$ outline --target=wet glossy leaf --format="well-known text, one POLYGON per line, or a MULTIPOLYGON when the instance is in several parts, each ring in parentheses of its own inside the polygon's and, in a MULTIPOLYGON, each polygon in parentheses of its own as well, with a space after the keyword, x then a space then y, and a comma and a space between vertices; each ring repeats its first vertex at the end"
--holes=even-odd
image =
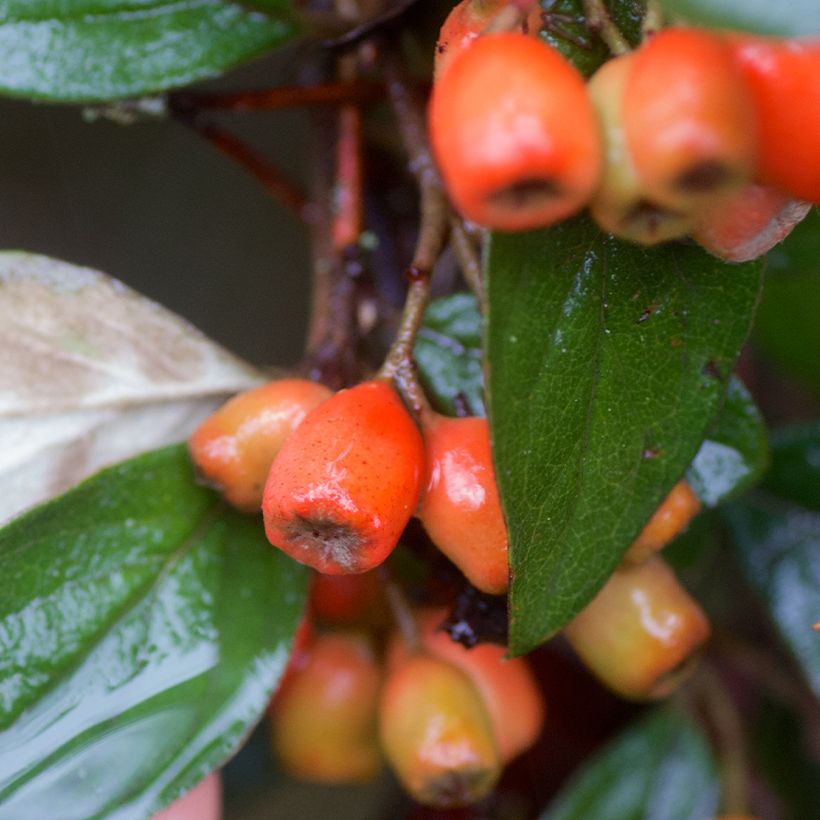
POLYGON ((26 514, 0 531, 0 573, 5 581, 0 596, 0 817, 4 820, 58 816, 62 819, 147 817, 228 758, 260 716, 283 669, 305 594, 305 570, 268 545, 258 519, 231 513, 211 492, 196 486, 185 448, 177 446, 142 456, 105 471, 61 497, 26 514))
POLYGON ((542 820, 679 820, 703 820, 713 816, 717 808, 719 787, 714 762, 707 744, 697 728, 682 715, 670 709, 659 709, 620 735, 587 763, 572 779, 542 816, 542 820))
POLYGON ((712 424, 692 464, 686 474, 686 479, 706 507, 714 507, 739 495, 755 484, 764 473, 769 463, 769 451, 766 427, 761 415, 746 387, 737 377, 733 376, 729 381, 725 400, 717 418, 712 424))
POLYGON ((482 336, 481 319, 475 298, 471 294, 459 293, 435 300, 427 309, 414 351, 422 382, 436 409, 449 415, 458 415, 459 404, 473 415, 484 415, 482 363, 482 336))
POLYGON ((100 101, 156 92, 212 76, 281 44, 297 32, 290 0, 280 0, 263 13, 226 0, 137 0, 20 0, 0 0, 0 93, 61 101, 100 101))
POLYGON ((801 665, 815 692, 820 696, 820 634, 811 628, 820 618, 820 424, 785 429, 772 435, 772 465, 760 487, 726 509, 725 515, 738 546, 738 553, 748 580, 761 596, 781 636, 801 665))
POLYGON ((145 451, 184 440, 201 420, 234 393, 262 382, 262 374, 225 350, 175 314, 102 273, 43 256, 16 252, 0 252, 0 417, 0 523, 61 492, 103 467, 145 451))
POLYGON ((650 515, 695 458, 707 428, 721 404, 728 377, 749 327, 760 284, 760 265, 728 265, 691 246, 674 244, 651 250, 617 242, 580 218, 545 232, 493 236, 489 252, 489 400, 497 473, 509 528, 513 577, 510 596, 512 652, 526 652, 562 626, 593 597, 650 515))
POLYGON ((820 34, 820 7, 815 0, 793 0, 785 4, 773 3, 769 0, 660 0, 668 14, 678 16, 693 23, 718 27, 745 30, 781 36, 806 36, 820 34))
POLYGON ((767 273, 766 282, 753 333, 753 344, 771 361, 815 390, 820 392, 820 357, 816 354, 820 347, 820 323, 816 320, 820 312, 820 211, 814 209, 786 240, 767 255, 767 273))

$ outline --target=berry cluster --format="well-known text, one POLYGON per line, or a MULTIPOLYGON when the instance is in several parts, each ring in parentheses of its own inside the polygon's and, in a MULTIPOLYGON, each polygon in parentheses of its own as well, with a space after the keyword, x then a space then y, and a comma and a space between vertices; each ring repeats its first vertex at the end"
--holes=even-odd
MULTIPOLYGON (((493 787, 503 766, 534 743, 543 723, 545 705, 524 660, 504 660, 504 648, 485 644, 468 651, 437 630, 442 612, 393 613, 402 631, 390 636, 384 577, 373 571, 394 551, 411 516, 417 516, 430 538, 478 590, 499 596, 507 591, 509 574, 507 532, 496 484, 486 418, 445 418, 424 405, 415 419, 388 379, 374 379, 333 394, 322 386, 300 379, 283 379, 238 395, 204 422, 190 439, 190 450, 201 476, 241 510, 262 510, 267 536, 273 545, 316 570, 308 614, 272 710, 274 746, 285 768, 299 776, 333 782, 364 780, 376 773, 384 756, 410 793, 419 801, 437 805, 461 805, 478 799, 493 787)), ((656 552, 685 527, 701 505, 684 482, 676 486, 626 553, 624 561, 598 595, 565 629, 565 637, 588 668, 616 693, 639 700, 666 696, 686 673, 697 650, 710 634, 707 619, 656 552)))
POLYGON ((551 225, 586 208, 605 232, 646 245, 689 236, 715 255, 738 262, 756 258, 782 239, 820 198, 820 165, 816 148, 820 138, 820 42, 780 40, 683 28, 667 28, 648 38, 637 50, 613 58, 587 82, 565 58, 538 37, 538 16, 518 14, 517 30, 497 32, 491 21, 500 19, 510 5, 500 0, 463 0, 453 11, 441 30, 434 89, 429 108, 430 141, 450 196, 463 215, 481 226, 502 231, 519 231, 551 225))

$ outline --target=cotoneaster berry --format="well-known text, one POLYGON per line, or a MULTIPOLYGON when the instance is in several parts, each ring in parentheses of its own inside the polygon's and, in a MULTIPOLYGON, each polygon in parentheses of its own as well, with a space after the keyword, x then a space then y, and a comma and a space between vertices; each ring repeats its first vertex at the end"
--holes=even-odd
POLYGON ((256 512, 260 509, 264 487, 271 464, 286 438, 301 422, 309 411, 333 394, 323 385, 304 379, 280 379, 237 395, 202 422, 189 439, 189 450, 200 476, 220 491, 229 502, 243 511, 256 512))
POLYGON ((339 392, 316 408, 286 441, 271 467, 262 505, 266 533, 270 542, 298 561, 327 574, 361 573, 380 565, 393 550, 419 499, 424 466, 424 448, 421 433, 390 384, 376 379, 339 392))
POLYGON ((564 634, 585 665, 609 688, 626 698, 642 700, 666 697, 691 672, 696 652, 710 636, 709 622, 699 606, 679 583, 674 572, 656 555, 637 565, 625 565, 614 573, 595 598, 565 628, 564 634))
POLYGON ((781 39, 734 35, 730 39, 731 51, 750 91, 755 113, 754 121, 758 137, 758 153, 757 176, 762 182, 779 188, 793 197, 820 204, 820 80, 820 39, 781 39))
POLYGON ((752 183, 744 188, 719 208, 700 221, 692 233, 692 238, 712 255, 732 262, 743 262, 759 258, 788 236, 791 232, 807 215, 811 207, 810 203, 795 199, 777 188, 752 183))
POLYGON ((429 128, 432 147, 450 197, 464 216, 482 226, 505 231, 517 231, 549 225, 580 211, 596 187, 602 163, 601 132, 581 76, 559 53, 541 41, 519 33, 484 35, 456 56, 435 85, 429 107, 429 128))
POLYGON ((631 53, 613 59, 604 64, 589 81, 588 92, 600 119, 605 147, 605 162, 599 185, 590 201, 590 213, 603 230, 624 239, 646 245, 651 245, 686 236, 695 225, 697 218, 694 211, 668 208, 653 200, 649 191, 643 187, 626 140, 622 112, 625 86, 636 57, 631 53))
POLYGON ((754 171, 757 148, 757 136, 751 96, 729 47, 722 37, 711 32, 687 28, 668 28, 656 34, 636 52, 624 88, 622 119, 628 149, 643 188, 651 199, 666 207, 688 212, 699 206, 714 207, 719 199, 735 192, 750 180, 754 171))
POLYGON ((454 665, 425 654, 414 654, 390 670, 382 693, 379 714, 379 730, 385 755, 404 787, 413 798, 422 804, 443 808, 466 806, 484 797, 492 790, 500 775, 502 766, 490 719, 479 692, 468 676, 454 665))
POLYGON ((497 488, 491 452, 488 421, 483 418, 449 418, 430 412, 422 420, 426 457, 425 489, 417 515, 436 546, 456 564, 475 587, 490 594, 503 594, 507 591, 509 574, 507 533, 497 488))
POLYGON ((278 759, 286 771, 299 778, 328 783, 364 782, 374 778, 381 765, 376 720, 382 673, 369 640, 359 633, 334 633, 316 636, 301 667, 293 673, 277 695, 270 713, 273 747, 278 759))
POLYGON ((153 816, 150 820, 219 820, 222 816, 222 791, 221 780, 219 772, 213 772, 187 793, 153 816))
MULTIPOLYGON (((504 647, 484 642, 469 649, 452 640, 448 634, 439 628, 445 617, 445 610, 428 610, 418 615, 417 620, 422 648, 428 653, 461 669, 472 681, 481 697, 489 715, 503 766, 533 746, 543 727, 546 713, 545 701, 527 661, 523 658, 507 659, 504 647)), ((393 639, 387 665, 393 667, 408 655, 408 649, 399 635, 393 639)))
POLYGON ((318 573, 313 576, 309 597, 310 611, 313 618, 331 624, 356 625, 369 625, 381 620, 386 606, 382 581, 375 570, 366 573, 351 575, 329 575, 318 573))
POLYGON ((701 504, 699 499, 686 481, 680 481, 673 488, 646 524, 625 555, 624 562, 640 563, 664 547, 687 527, 691 520, 701 510, 701 504))

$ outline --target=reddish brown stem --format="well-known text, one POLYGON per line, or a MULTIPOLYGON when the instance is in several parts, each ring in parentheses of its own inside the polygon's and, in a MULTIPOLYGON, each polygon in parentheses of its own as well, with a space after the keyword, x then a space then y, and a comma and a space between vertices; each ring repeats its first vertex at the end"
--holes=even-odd
POLYGON ((212 123, 203 122, 194 116, 177 115, 178 120, 190 127, 209 142, 222 153, 231 158, 253 175, 260 184, 264 186, 271 196, 286 207, 304 223, 309 224, 311 220, 309 204, 301 188, 285 177, 276 166, 256 153, 244 142, 228 131, 212 123))
POLYGON ((377 101, 385 96, 384 84, 360 80, 341 80, 306 86, 282 86, 277 88, 229 93, 199 93, 185 92, 174 94, 172 98, 176 105, 196 110, 215 109, 226 109, 234 111, 268 111, 307 106, 337 105, 361 105, 377 101))

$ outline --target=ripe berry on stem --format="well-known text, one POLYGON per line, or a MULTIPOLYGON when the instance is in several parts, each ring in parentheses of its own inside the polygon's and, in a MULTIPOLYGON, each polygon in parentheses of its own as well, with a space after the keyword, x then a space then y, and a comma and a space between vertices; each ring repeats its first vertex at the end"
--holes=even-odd
POLYGON ((379 711, 379 730, 385 755, 408 793, 420 803, 441 808, 464 806, 479 800, 492 790, 501 773, 501 761, 486 708, 476 687, 462 671, 453 665, 425 654, 415 654, 390 670, 382 693, 379 711))
POLYGON ((433 412, 427 412, 422 422, 426 456, 425 489, 417 515, 436 546, 456 564, 475 587, 490 594, 504 594, 508 587, 508 539, 493 468, 488 421, 484 418, 448 418, 433 412))
POLYGON ((623 566, 614 573, 597 595, 565 628, 564 634, 585 665, 608 687, 624 697, 639 700, 664 698, 692 671, 696 651, 710 636, 709 622, 699 606, 679 583, 674 573, 657 555, 640 564, 623 566))
POLYGON ((424 464, 424 451, 421 433, 391 385, 387 381, 375 380, 341 391, 316 408, 284 443, 271 468, 262 503, 267 537, 271 543, 299 561, 327 574, 361 573, 376 567, 390 555, 419 500, 424 464))
POLYGON ((365 782, 375 776, 381 765, 376 719, 381 670, 368 639, 358 633, 331 633, 317 636, 307 653, 306 659, 277 694, 270 713, 273 746, 277 757, 288 772, 299 778, 328 783, 365 782))
POLYGON ((321 384, 304 379, 278 379, 237 395, 202 422, 189 438, 189 450, 200 476, 220 491, 232 505, 246 512, 257 512, 261 506, 262 496, 270 465, 287 437, 301 422, 310 410, 332 395, 330 390, 321 384))
POLYGON ((754 170, 757 144, 751 97, 727 43, 718 34, 689 28, 668 28, 656 34, 637 51, 625 83, 622 116, 626 141, 642 187, 651 199, 669 208, 690 212, 697 207, 713 207, 722 198, 735 192, 750 179, 754 170))
POLYGON ((576 213, 584 206, 597 184, 602 162, 601 132, 580 73, 554 49, 539 40, 522 34, 506 33, 483 36, 455 57, 434 87, 429 108, 429 127, 432 147, 448 191, 454 203, 464 216, 485 227, 506 231, 517 231, 549 225, 576 213))

